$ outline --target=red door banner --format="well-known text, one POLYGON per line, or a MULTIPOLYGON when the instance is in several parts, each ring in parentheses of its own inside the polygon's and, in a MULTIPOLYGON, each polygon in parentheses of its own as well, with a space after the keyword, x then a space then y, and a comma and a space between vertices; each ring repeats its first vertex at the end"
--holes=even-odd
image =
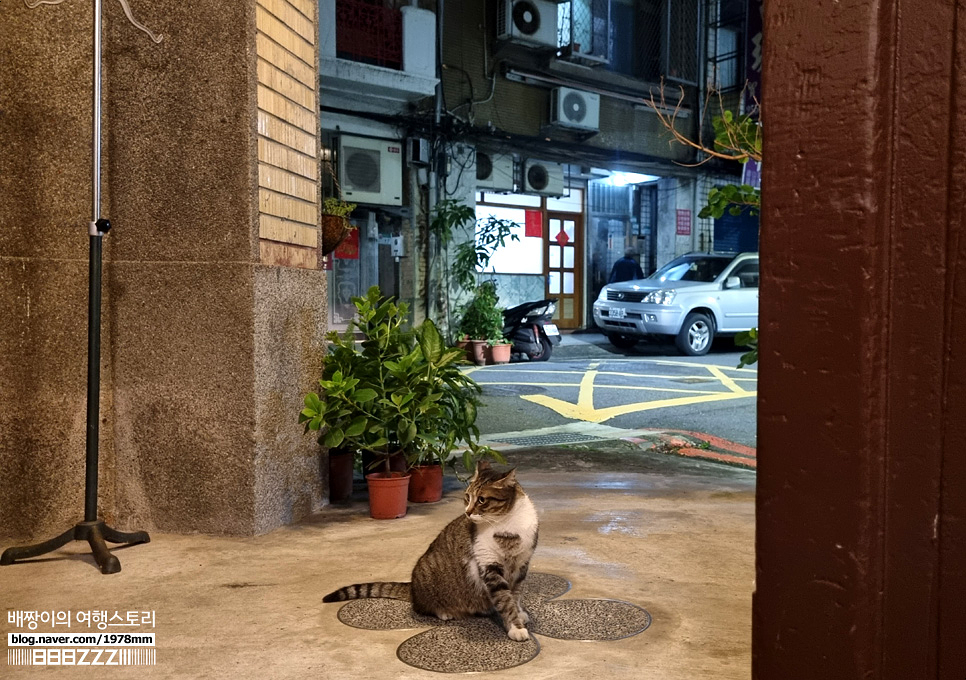
POLYGON ((543 213, 539 210, 525 210, 525 237, 533 237, 542 238, 543 234, 543 213))

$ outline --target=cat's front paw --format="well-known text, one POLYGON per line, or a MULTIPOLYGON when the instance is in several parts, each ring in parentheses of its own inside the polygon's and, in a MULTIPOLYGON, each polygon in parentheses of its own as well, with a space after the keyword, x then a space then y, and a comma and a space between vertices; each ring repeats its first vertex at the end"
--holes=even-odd
POLYGON ((523 627, 512 626, 508 631, 508 637, 515 641, 525 641, 529 639, 529 633, 527 629, 523 627))

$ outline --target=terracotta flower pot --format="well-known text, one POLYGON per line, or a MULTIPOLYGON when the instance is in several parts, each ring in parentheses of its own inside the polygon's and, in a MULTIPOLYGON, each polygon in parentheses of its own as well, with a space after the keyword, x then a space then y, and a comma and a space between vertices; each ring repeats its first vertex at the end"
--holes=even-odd
MULTIPOLYGON (((384 459, 368 451, 363 451, 362 456, 362 468, 364 476, 374 472, 385 472, 384 459)), ((408 466, 405 457, 401 452, 390 456, 390 471, 402 472, 406 472, 408 466)))
POLYGON ((490 346, 490 350, 493 364, 508 364, 510 360, 512 344, 498 344, 490 346))
POLYGON ((329 502, 339 502, 351 498, 353 478, 354 453, 350 451, 329 449, 328 454, 329 484, 329 502))
POLYGON ((409 501, 418 503, 435 502, 441 500, 443 491, 443 470, 441 465, 437 464, 430 465, 418 465, 410 469, 411 476, 409 486, 409 501))
POLYGON ((405 516, 407 511, 407 500, 410 475, 399 472, 392 472, 388 473, 373 473, 366 475, 369 493, 370 516, 375 519, 392 519, 405 516))
POLYGON ((478 366, 482 366, 486 364, 486 351, 488 346, 486 340, 471 340, 472 348, 473 360, 478 366))
POLYGON ((456 342, 454 346, 458 348, 463 349, 466 353, 466 357, 467 361, 473 361, 472 347, 470 339, 463 339, 456 342))

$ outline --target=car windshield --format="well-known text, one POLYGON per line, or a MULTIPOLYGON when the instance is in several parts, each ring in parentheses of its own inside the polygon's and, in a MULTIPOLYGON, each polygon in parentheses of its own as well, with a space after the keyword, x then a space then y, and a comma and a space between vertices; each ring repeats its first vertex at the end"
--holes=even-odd
POLYGON ((648 279, 662 282, 669 281, 684 281, 713 282, 731 261, 727 258, 704 256, 698 256, 683 256, 671 261, 650 275, 648 279))

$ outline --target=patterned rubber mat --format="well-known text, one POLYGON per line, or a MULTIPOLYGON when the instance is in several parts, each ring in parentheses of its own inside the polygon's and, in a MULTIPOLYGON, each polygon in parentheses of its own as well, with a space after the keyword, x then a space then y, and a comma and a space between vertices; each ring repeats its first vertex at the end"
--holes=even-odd
POLYGON ((593 599, 555 600, 570 590, 570 582, 553 574, 531 573, 524 584, 523 605, 531 619, 528 627, 532 636, 524 642, 510 641, 497 616, 447 621, 441 621, 435 617, 415 615, 408 601, 384 599, 351 600, 339 609, 338 617, 346 626, 374 630, 430 628, 405 640, 397 650, 398 658, 409 665, 427 670, 456 673, 497 671, 526 663, 536 657, 541 648, 534 634, 568 640, 599 641, 617 640, 643 632, 652 623, 650 614, 639 606, 619 600, 593 599))

